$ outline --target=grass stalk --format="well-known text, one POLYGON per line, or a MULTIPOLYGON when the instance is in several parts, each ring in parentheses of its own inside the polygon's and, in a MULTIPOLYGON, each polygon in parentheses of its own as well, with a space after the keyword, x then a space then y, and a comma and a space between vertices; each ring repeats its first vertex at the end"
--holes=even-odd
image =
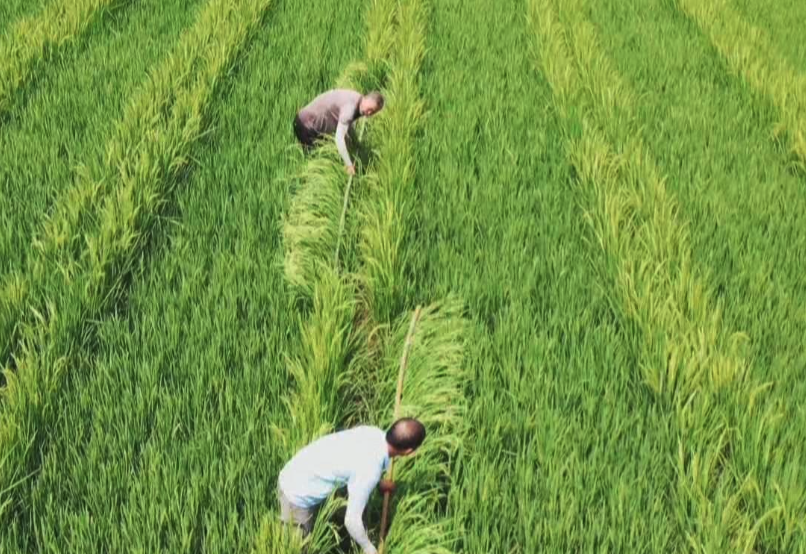
MULTIPOLYGON (((6 370, 7 387, 3 390, 3 403, 0 418, 0 449, 8 453, 0 467, 0 506, 7 507, 3 519, 25 501, 12 485, 22 476, 35 473, 43 451, 47 446, 47 430, 58 415, 59 397, 70 371, 92 345, 97 319, 123 298, 137 262, 143 255, 154 225, 190 160, 190 148, 204 136, 204 118, 222 77, 233 65, 237 55, 261 20, 271 0, 211 0, 193 27, 184 34, 176 48, 148 80, 128 108, 118 128, 119 133, 108 162, 114 169, 114 180, 107 195, 100 197, 93 207, 92 223, 81 236, 64 237, 50 227, 38 245, 41 253, 32 263, 36 286, 31 292, 32 306, 43 305, 46 309, 33 311, 36 318, 23 326, 15 371, 6 370), (84 246, 74 255, 63 245, 69 240, 84 246)), ((100 187, 99 183, 81 182, 76 190, 87 191, 100 187)), ((74 205, 59 213, 75 215, 74 205)))

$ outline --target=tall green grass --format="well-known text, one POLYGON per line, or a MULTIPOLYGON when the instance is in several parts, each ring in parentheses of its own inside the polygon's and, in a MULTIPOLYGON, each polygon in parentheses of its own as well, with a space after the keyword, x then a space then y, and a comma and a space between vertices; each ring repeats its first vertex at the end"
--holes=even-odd
POLYGON ((775 3, 775 9, 770 9, 770 4, 756 0, 734 0, 731 5, 745 20, 763 29, 771 42, 780 53, 786 57, 790 64, 800 72, 806 71, 806 46, 801 39, 800 28, 795 22, 803 21, 806 16, 806 6, 797 0, 782 0, 775 3))
MULTIPOLYGON (((190 147, 201 138, 204 128, 204 115, 221 76, 231 68, 235 57, 268 8, 269 0, 236 2, 213 0, 201 14, 196 25, 183 36, 173 54, 152 74, 127 109, 116 141, 110 149, 109 162, 116 170, 115 190, 99 198, 94 227, 78 236, 61 233, 84 215, 83 199, 97 197, 103 183, 80 182, 76 199, 55 214, 40 245, 41 255, 33 264, 33 276, 47 279, 46 286, 39 287, 30 294, 46 306, 33 323, 24 328, 15 371, 4 371, 7 380, 0 423, 0 443, 7 454, 0 469, 1 516, 5 519, 21 500, 15 493, 21 478, 27 478, 36 470, 46 442, 44 433, 58 415, 59 392, 64 388, 65 374, 79 358, 83 350, 92 347, 94 320, 116 304, 126 292, 129 277, 141 255, 160 210, 177 182, 175 177, 187 165, 190 147)), ((23 518, 17 518, 14 524, 25 525, 23 518)))
POLYGON ((725 0, 704 2, 697 0, 679 0, 676 5, 701 28, 724 57, 731 70, 739 75, 753 87, 766 94, 779 109, 781 118, 773 132, 773 136, 784 143, 791 163, 806 176, 806 74, 798 74, 771 43, 769 38, 763 30, 745 21, 737 11, 725 0))
POLYGON ((209 123, 211 131, 194 151, 195 167, 176 194, 166 220, 158 220, 154 246, 136 275, 130 297, 120 312, 103 317, 98 348, 82 365, 63 400, 47 454, 30 496, 37 523, 25 536, 30 540, 49 540, 75 552, 106 550, 241 552, 252 548, 263 517, 276 518, 276 477, 286 455, 271 433, 272 426, 285 426, 287 412, 282 400, 291 386, 284 359, 297 339, 295 314, 290 311, 280 263, 284 255, 278 225, 289 201, 277 182, 297 166, 288 153, 294 109, 306 101, 321 79, 328 81, 361 50, 360 2, 329 2, 308 20, 298 18, 306 3, 294 0, 273 5, 266 24, 229 77, 225 97, 212 102, 209 123), (328 30, 331 24, 349 31, 334 37, 328 30))
POLYGON ((606 272, 614 282, 623 302, 622 317, 633 324, 642 337, 638 352, 646 382, 676 419, 679 441, 675 466, 678 474, 676 516, 688 548, 699 551, 732 551, 737 548, 750 549, 756 545, 785 550, 799 544, 796 518, 788 515, 802 510, 802 498, 776 495, 780 487, 797 490, 798 477, 795 464, 753 456, 753 449, 763 450, 763 444, 784 444, 779 426, 780 406, 764 395, 769 385, 754 380, 739 349, 741 335, 728 336, 721 328, 721 312, 714 307, 710 291, 692 267, 686 227, 677 220, 675 204, 666 191, 665 184, 640 141, 630 138, 637 131, 631 111, 631 94, 603 56, 597 53, 594 28, 580 16, 582 8, 574 3, 561 6, 533 3, 530 16, 539 38, 539 57, 558 98, 559 109, 582 134, 569 138, 569 155, 592 206, 587 215, 597 240, 611 260, 606 272), (580 109, 578 121, 571 116, 573 108, 580 109))
POLYGON ((15 22, 18 18, 26 16, 35 11, 40 9, 47 0, 29 1, 31 0, 8 0, 0 5, 0 34, 3 34, 8 27, 15 22))
POLYGON ((39 64, 46 60, 52 52, 80 36, 87 28, 107 10, 118 5, 124 5, 128 0, 63 0, 48 3, 40 13, 19 20, 5 35, 0 37, 0 117, 7 112, 13 99, 14 93, 29 80, 39 64))
POLYGON ((465 360, 467 376, 462 392, 467 399, 466 427, 446 505, 459 552, 674 552, 675 530, 670 524, 668 490, 675 477, 667 456, 674 442, 669 423, 644 389, 630 348, 632 339, 618 323, 596 269, 606 260, 600 249, 587 241, 589 233, 570 188, 571 177, 563 146, 562 128, 552 107, 551 91, 535 69, 530 49, 532 30, 526 26, 523 1, 497 3, 493 18, 484 0, 450 0, 431 4, 426 55, 423 62, 422 85, 428 112, 417 140, 416 208, 404 248, 410 251, 413 299, 425 304, 456 291, 465 300, 469 322, 465 360))
POLYGON ((390 322, 404 307, 407 276, 405 270, 406 260, 402 245, 405 234, 411 223, 411 213, 414 206, 414 175, 416 168, 413 152, 415 139, 425 108, 419 92, 419 70, 425 51, 425 22, 427 18, 427 7, 421 2, 400 3, 396 15, 398 28, 389 63, 388 80, 384 89, 386 106, 377 116, 373 147, 376 153, 376 159, 363 184, 367 189, 366 199, 359 209, 361 221, 359 252, 366 279, 364 292, 368 308, 378 323, 390 322))
POLYGON ((37 86, 28 88, 27 100, 14 103, 0 133, 0 266, 0 363, 6 365, 14 342, 14 327, 31 314, 26 309, 25 295, 31 290, 31 265, 36 258, 36 250, 32 248, 33 239, 42 234, 46 215, 71 202, 71 186, 84 180, 112 179, 115 170, 104 165, 105 150, 113 135, 115 124, 130 97, 128 92, 140 84, 147 69, 158 62, 196 13, 200 0, 182 0, 168 4, 157 0, 141 0, 126 10, 118 10, 108 23, 86 33, 85 47, 65 49, 52 63, 46 64, 37 71, 37 86), (87 94, 87 90, 104 92, 97 94, 87 94), (114 74, 109 73, 109 66, 115 66, 114 74))

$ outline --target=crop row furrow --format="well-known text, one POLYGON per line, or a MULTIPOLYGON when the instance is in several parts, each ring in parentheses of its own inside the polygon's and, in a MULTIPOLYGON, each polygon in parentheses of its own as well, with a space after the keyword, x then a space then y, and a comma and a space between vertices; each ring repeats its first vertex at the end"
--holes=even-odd
MULTIPOLYGON (((4 453, 0 467, 0 506, 4 507, 3 517, 24 503, 24 496, 15 492, 23 480, 34 474, 47 442, 47 432, 58 413, 59 397, 72 364, 92 344, 97 319, 124 297, 138 259, 143 255, 154 225, 188 164, 191 147, 204 135, 204 117, 216 91, 221 78, 231 68, 239 52, 271 4, 271 0, 210 0, 193 27, 184 34, 175 48, 134 97, 118 127, 118 135, 107 161, 113 170, 107 194, 93 197, 90 222, 82 228, 81 236, 65 236, 50 227, 40 243, 40 254, 31 264, 34 285, 28 293, 31 309, 44 305, 33 322, 24 324, 16 357, 17 371, 5 371, 7 380, 0 419, 0 448, 4 453), (72 243, 74 248, 64 248, 65 243, 72 243)), ((87 178, 79 181, 76 191, 93 191, 102 185, 87 178)))
POLYGON ((676 5, 688 17, 695 22, 725 59, 730 69, 740 76, 756 90, 768 96, 780 113, 780 120, 773 131, 773 136, 787 143, 788 153, 794 166, 806 174, 806 76, 795 71, 770 41, 769 37, 759 28, 744 20, 738 12, 725 0, 676 0, 676 5))
POLYGON ((692 266, 687 223, 681 219, 678 207, 652 157, 638 137, 633 94, 598 47, 594 27, 583 18, 580 3, 531 0, 529 17, 537 38, 540 65, 554 91, 557 108, 566 121, 568 158, 577 173, 578 193, 594 237, 609 259, 602 271, 617 292, 612 304, 629 328, 637 330, 636 348, 643 381, 674 419, 680 442, 674 455, 678 477, 675 506, 680 539, 698 551, 722 551, 759 546, 785 552, 798 538, 788 530, 793 528, 792 512, 801 509, 773 493, 779 487, 796 484, 796 476, 778 460, 753 457, 747 446, 781 442, 781 425, 776 423, 778 407, 762 393, 770 386, 754 382, 740 348, 746 337, 740 333, 728 334, 721 322, 721 313, 703 276, 692 266))
MULTIPOLYGON (((373 128, 373 149, 376 154, 369 171, 362 183, 366 188, 357 208, 360 239, 358 247, 364 307, 369 315, 364 327, 391 325, 392 333, 384 338, 383 357, 375 374, 376 385, 373 419, 392 423, 394 415, 394 392, 398 377, 398 362, 408 328, 405 238, 412 222, 416 203, 415 174, 415 140, 424 112, 424 103, 420 91, 420 71, 425 52, 428 5, 424 0, 409 0, 397 3, 397 30, 390 57, 384 94, 389 105, 378 117, 378 123, 373 128)), ((464 438, 462 422, 466 406, 462 388, 465 378, 463 358, 467 322, 463 314, 464 304, 458 297, 451 295, 424 308, 414 334, 414 345, 410 353, 404 383, 400 416, 418 417, 426 426, 430 437, 413 461, 405 460, 398 476, 407 484, 407 495, 397 504, 387 538, 389 551, 409 553, 427 552, 450 553, 456 546, 458 536, 440 507, 445 503, 452 479, 454 458, 464 438)))
MULTIPOLYGON (((342 199, 343 171, 333 145, 326 145, 304 166, 300 186, 282 230, 286 247, 285 274, 295 299, 313 303, 313 312, 301 326, 302 342, 300 354, 288 363, 299 389, 290 401, 294 439, 289 442, 289 454, 350 414, 338 404, 344 403, 343 380, 348 374, 378 387, 370 392, 365 386, 363 401, 373 419, 386 422, 391 414, 376 399, 392 399, 396 380, 399 330, 406 330, 408 315, 398 317, 403 308, 401 250, 414 183, 413 142, 423 108, 419 93, 418 75, 424 52, 426 9, 421 1, 398 2, 375 0, 369 10, 366 61, 349 66, 338 84, 366 89, 381 86, 387 102, 368 138, 374 152, 367 175, 357 179, 357 201, 350 236, 342 237, 342 209, 350 198, 342 199), (377 324, 395 327, 380 339, 384 346, 380 348, 370 339, 377 324), (334 254, 341 241, 346 243, 343 266, 354 266, 355 272, 342 272, 334 254), (360 234, 357 253, 355 249, 355 234, 360 234)), ((450 458, 459 440, 457 420, 463 406, 460 383, 463 323, 460 304, 454 297, 445 303, 429 305, 416 341, 424 340, 422 357, 416 358, 405 394, 409 399, 407 413, 422 418, 429 428, 429 444, 412 475, 435 472, 445 479, 450 473, 450 458)), ((415 552, 425 551, 448 552, 453 539, 444 519, 427 517, 436 513, 423 509, 444 494, 437 479, 411 495, 399 505, 388 536, 396 551, 415 552)), ((288 544, 277 523, 265 522, 258 542, 265 551, 288 544)), ((318 532, 312 538, 318 548, 327 548, 318 532)))

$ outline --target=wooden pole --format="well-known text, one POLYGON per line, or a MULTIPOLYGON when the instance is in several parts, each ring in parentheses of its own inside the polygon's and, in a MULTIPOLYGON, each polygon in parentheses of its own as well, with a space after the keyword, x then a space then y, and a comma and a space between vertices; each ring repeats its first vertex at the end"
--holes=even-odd
MULTIPOLYGON (((413 315, 404 345, 403 353, 401 359, 397 387, 394 416, 395 422, 400 416, 400 406, 402 398, 403 386, 408 360, 409 354, 414 341, 414 332, 421 313, 421 307, 418 306, 413 315)), ((379 554, 383 554, 384 548, 384 543, 387 527, 387 521, 390 497, 390 493, 386 492, 384 496, 381 525, 379 554)), ((388 473, 388 480, 393 480, 394 470, 394 459, 391 458, 388 473)))
MULTIPOLYGON (((334 261, 337 272, 339 268, 339 256, 341 240, 341 237, 343 233, 346 219, 346 215, 350 191, 354 178, 352 174, 348 180, 344 195, 343 208, 341 213, 339 229, 338 233, 334 261)), ((361 123, 361 129, 359 135, 359 143, 362 139, 366 125, 366 118, 364 118, 361 123)))

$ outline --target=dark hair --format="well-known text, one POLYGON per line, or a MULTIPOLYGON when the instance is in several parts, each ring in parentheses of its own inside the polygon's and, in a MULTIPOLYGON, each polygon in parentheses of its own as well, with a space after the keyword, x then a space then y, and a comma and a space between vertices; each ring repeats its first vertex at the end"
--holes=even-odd
POLYGON ((413 418, 401 418, 394 423, 389 429, 386 434, 386 442, 399 450, 416 449, 421 445, 425 438, 426 432, 424 425, 419 421, 413 418))
POLYGON ((364 98, 371 100, 376 104, 378 110, 382 109, 384 105, 384 98, 382 94, 376 91, 368 93, 364 95, 364 98))

